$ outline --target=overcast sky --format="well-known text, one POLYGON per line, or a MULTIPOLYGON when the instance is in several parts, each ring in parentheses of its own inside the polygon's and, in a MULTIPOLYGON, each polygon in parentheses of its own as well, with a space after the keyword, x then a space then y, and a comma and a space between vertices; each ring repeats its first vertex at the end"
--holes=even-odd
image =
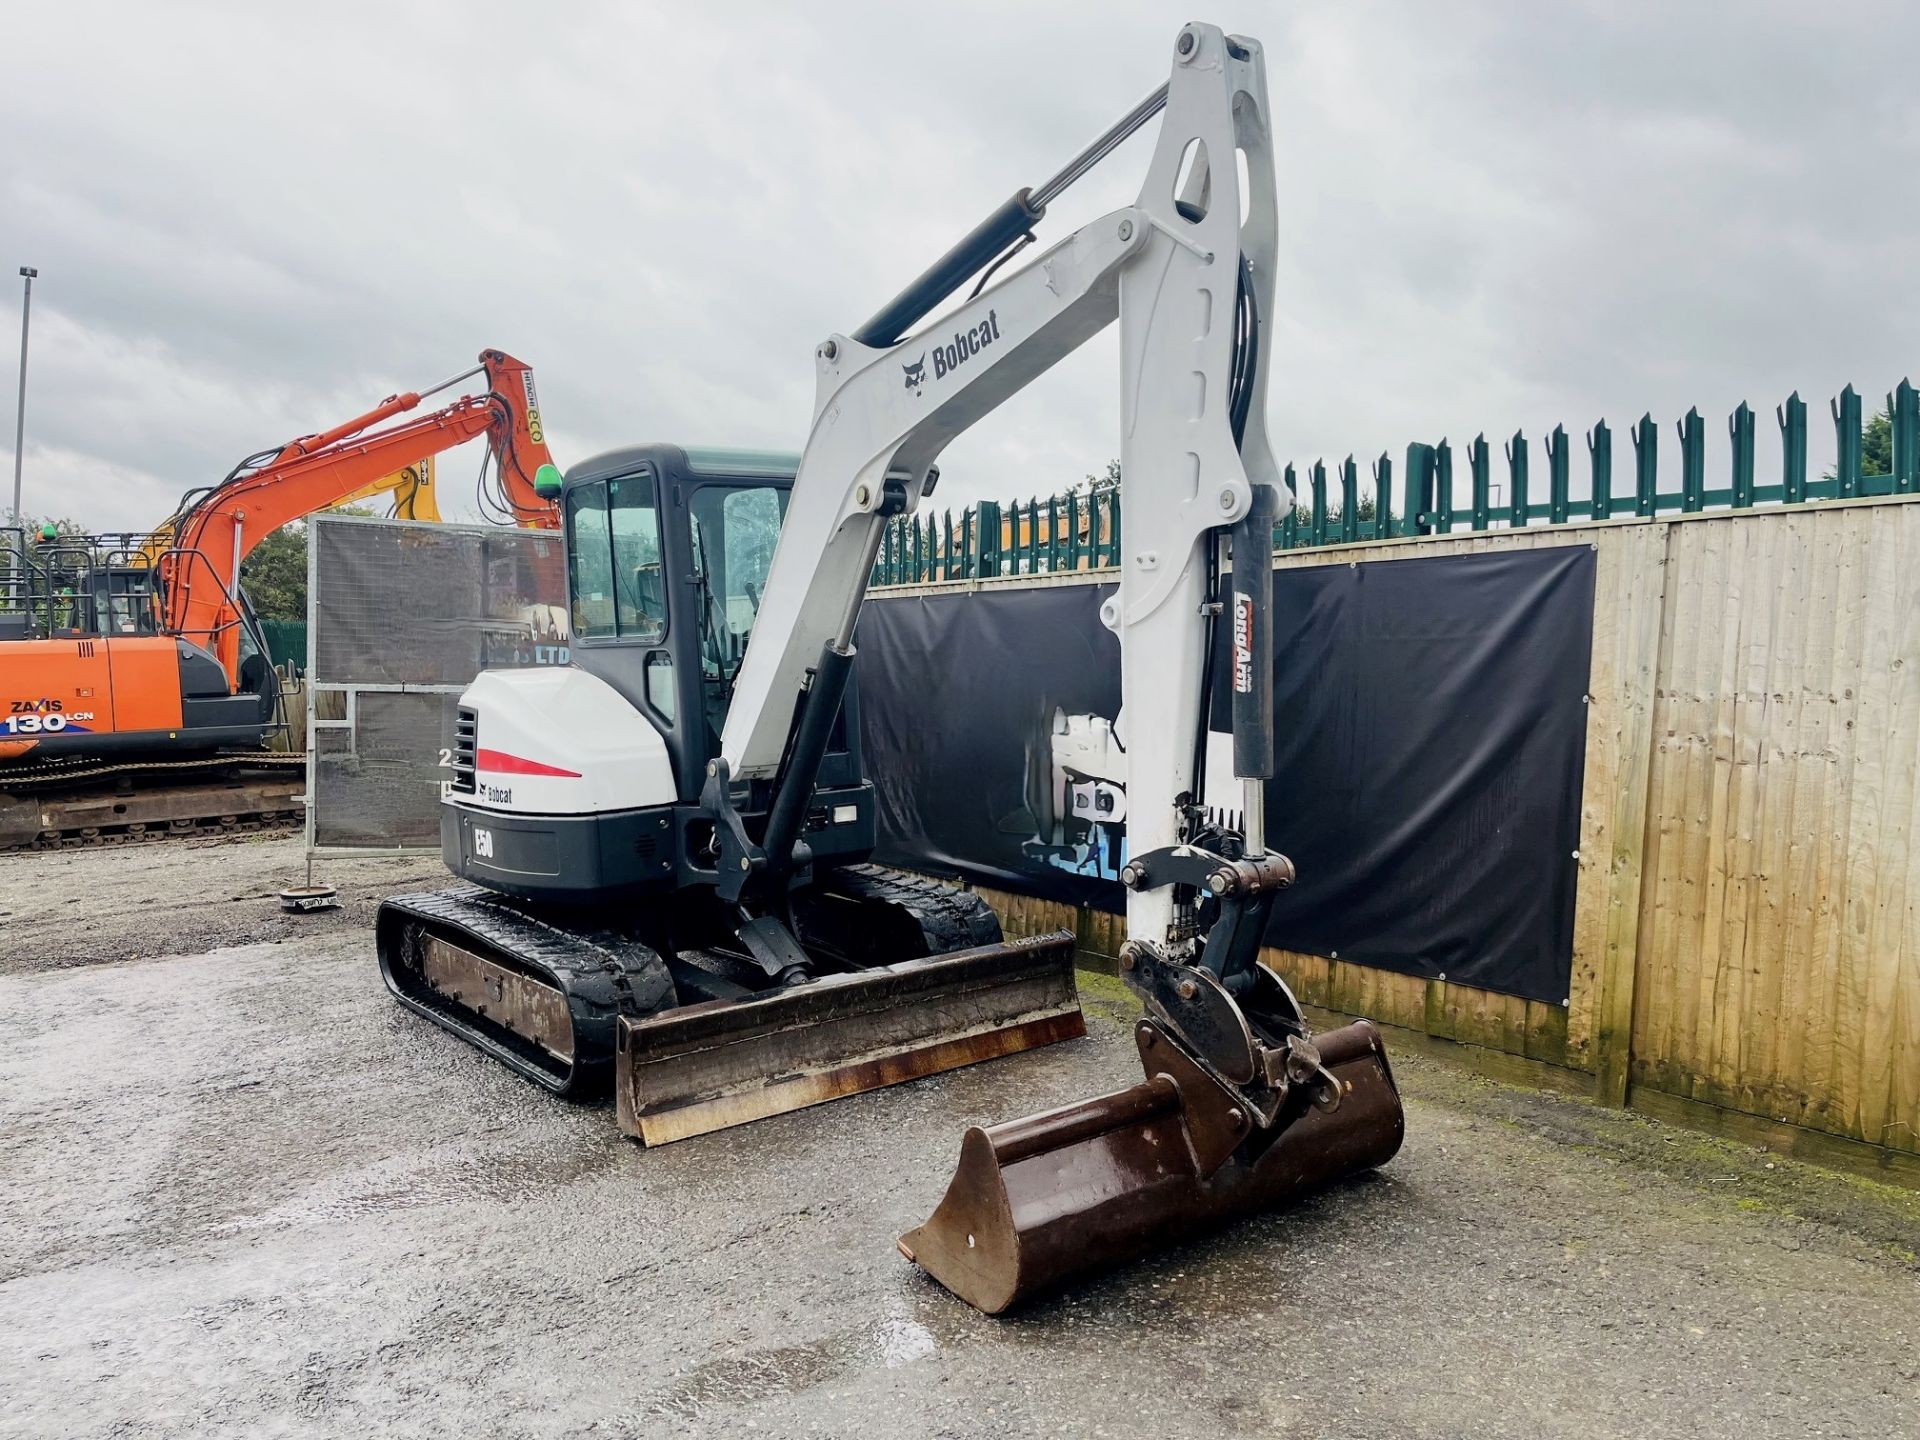
MULTIPOLYGON (((494 345, 534 364, 551 444, 561 465, 640 439, 798 447, 810 418, 813 344, 858 322, 1007 194, 1044 176, 1162 79, 1186 4, 504 4, 213 4, 10 4, 0 28, 0 372, 11 400, 20 264, 36 264, 24 508, 117 529, 150 525, 237 459, 451 374, 494 345)), ((1664 429, 1692 402, 1708 413, 1709 476, 1725 473, 1725 411, 1745 396, 1763 413, 1796 386, 1813 406, 1816 465, 1833 450, 1824 401, 1851 378, 1873 403, 1920 360, 1920 4, 1472 3, 1224 0, 1204 17, 1264 42, 1274 105, 1282 236, 1272 425, 1282 460, 1402 451, 1407 440, 1631 422, 1649 408, 1664 429)), ((943 500, 1046 494, 1118 454, 1115 350, 1104 336, 953 446, 943 461, 943 500)), ((1043 242, 1134 196, 1149 143, 1136 139, 1053 209, 1043 242)), ((472 514, 472 449, 442 467, 443 509, 472 514)), ((1761 424, 1761 473, 1778 464, 1771 420, 1761 424)))

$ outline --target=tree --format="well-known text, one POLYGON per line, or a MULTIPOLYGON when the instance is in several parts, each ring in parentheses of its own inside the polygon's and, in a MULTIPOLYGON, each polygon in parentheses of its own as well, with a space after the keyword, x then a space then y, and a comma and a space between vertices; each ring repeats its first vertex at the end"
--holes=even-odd
POLYGON ((241 565, 241 581, 257 617, 263 620, 302 621, 307 617, 308 529, 304 521, 294 521, 264 538, 241 565))
MULTIPOLYGON (((1891 439, 1892 431, 1892 413, 1890 402, 1887 407, 1871 416, 1863 427, 1861 453, 1861 475, 1866 476, 1891 475, 1893 468, 1891 439)), ((1824 471, 1824 478, 1830 480, 1837 478, 1837 467, 1824 471)))
POLYGON ((1867 475, 1892 474, 1893 462, 1891 442, 1892 426, 1891 405, 1886 409, 1873 415, 1864 428, 1862 448, 1862 474, 1867 475))

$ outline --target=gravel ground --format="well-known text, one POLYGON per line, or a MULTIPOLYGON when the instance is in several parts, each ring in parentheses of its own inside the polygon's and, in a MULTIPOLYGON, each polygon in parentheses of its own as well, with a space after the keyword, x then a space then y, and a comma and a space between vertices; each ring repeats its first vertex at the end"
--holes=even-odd
POLYGON ((1396 1061, 1410 1113, 1408 1146, 1387 1169, 996 1322, 971 1313, 900 1260, 891 1243, 939 1199, 966 1123, 1006 1118, 1134 1081, 1123 992, 1089 982, 1089 1039, 649 1152, 619 1138, 609 1111, 555 1102, 389 1002, 370 954, 372 901, 437 876, 431 861, 327 863, 348 904, 330 915, 283 918, 271 895, 301 875, 298 841, 260 840, 12 857, 0 862, 0 1432, 10 1436, 511 1435, 1562 1437, 1885 1437, 1920 1434, 1920 1198, 1547 1093, 1502 1086, 1416 1055, 1396 1061))

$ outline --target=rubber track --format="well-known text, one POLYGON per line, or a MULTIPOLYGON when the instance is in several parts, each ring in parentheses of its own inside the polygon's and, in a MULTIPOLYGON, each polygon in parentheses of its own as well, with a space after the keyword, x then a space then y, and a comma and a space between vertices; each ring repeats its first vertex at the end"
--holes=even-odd
POLYGON ((868 864, 837 868, 822 877, 823 888, 851 899, 893 906, 912 914, 921 926, 931 955, 1001 942, 1004 937, 997 915, 978 895, 923 877, 868 864))
POLYGON ((667 966, 656 951, 636 940, 603 930, 576 931, 542 920, 503 897, 476 885, 395 897, 382 903, 375 923, 381 970, 390 990, 406 1006, 447 1028, 528 1078, 557 1093, 588 1098, 605 1088, 611 1072, 616 1016, 645 1016, 674 1004, 677 998, 667 966), (456 943, 492 952, 491 958, 553 983, 565 994, 574 1025, 575 1061, 570 1072, 557 1075, 551 1066, 529 1058, 490 1030, 475 1025, 465 1010, 437 997, 395 953, 403 940, 398 931, 409 923, 425 922, 456 943))
POLYGON ((534 969, 570 979, 603 976, 616 978, 634 1007, 622 1012, 641 1016, 672 1002, 671 985, 658 952, 636 940, 604 930, 579 931, 558 926, 527 912, 506 897, 474 884, 439 891, 394 897, 382 903, 416 918, 445 922, 534 969), (625 981, 633 970, 653 972, 660 980, 658 992, 648 989, 644 999, 636 997, 625 981))

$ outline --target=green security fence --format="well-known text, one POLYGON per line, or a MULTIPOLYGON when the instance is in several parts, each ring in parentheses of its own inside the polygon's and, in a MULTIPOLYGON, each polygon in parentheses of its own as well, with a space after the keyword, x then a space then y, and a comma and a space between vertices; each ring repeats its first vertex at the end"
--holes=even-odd
MULTIPOLYGON (((1920 493, 1920 393, 1904 378, 1888 396, 1886 410, 1865 427, 1860 396, 1850 384, 1829 406, 1836 434, 1837 463, 1829 476, 1808 475, 1808 407, 1796 392, 1774 410, 1782 446, 1778 480, 1756 475, 1756 413, 1743 401, 1728 418, 1729 463, 1723 484, 1710 484, 1706 474, 1706 422, 1696 407, 1675 424, 1677 467, 1662 474, 1660 429, 1648 414, 1629 429, 1630 457, 1623 450, 1616 468, 1613 430, 1602 419, 1587 432, 1581 461, 1564 426, 1556 426, 1541 445, 1537 469, 1532 442, 1520 431, 1503 444, 1502 488, 1496 502, 1492 449, 1482 433, 1458 453, 1448 442, 1410 444, 1398 478, 1390 454, 1371 463, 1372 493, 1363 495, 1356 460, 1350 455, 1330 473, 1324 461, 1284 470, 1297 505, 1275 529, 1275 549, 1296 550, 1396 537, 1513 528, 1920 493), (1584 496, 1572 493, 1576 463, 1585 474, 1584 496), (1888 470, 1868 474, 1869 451, 1888 470)), ((872 583, 889 586, 1106 567, 1119 563, 1120 523, 1117 488, 1102 487, 1005 505, 987 500, 958 512, 900 517, 888 524, 872 583)))
POLYGON ((263 619, 259 624, 272 663, 276 666, 283 666, 291 662, 298 671, 304 671, 307 663, 307 643, 308 625, 306 621, 298 621, 263 619))
POLYGON ((1117 566, 1119 562, 1119 514, 1117 489, 1105 487, 1089 492, 1071 492, 1046 499, 1007 504, 983 500, 958 514, 901 516, 890 522, 877 557, 873 584, 892 585, 1117 566))

